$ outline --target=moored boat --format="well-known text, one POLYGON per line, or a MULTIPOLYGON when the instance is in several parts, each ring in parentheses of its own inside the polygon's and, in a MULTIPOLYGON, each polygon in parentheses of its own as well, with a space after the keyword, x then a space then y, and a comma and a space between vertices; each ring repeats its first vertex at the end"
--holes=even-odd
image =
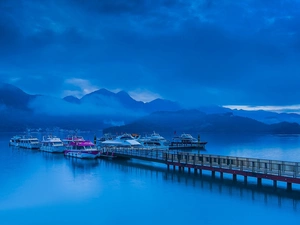
POLYGON ((66 137, 67 138, 62 139, 63 144, 66 146, 67 146, 72 142, 77 142, 84 141, 84 138, 81 136, 74 135, 76 136, 74 136, 70 135, 66 137))
POLYGON ((69 143, 66 147, 66 150, 64 151, 64 155, 72 157, 80 158, 93 159, 100 156, 100 152, 92 142, 87 140, 76 140, 78 141, 73 141, 69 143))
POLYGON ((200 135, 198 135, 198 139, 194 138, 191 134, 188 134, 184 133, 179 136, 174 136, 170 144, 169 149, 205 149, 207 142, 200 141, 200 135))
POLYGON ((13 146, 18 147, 20 142, 20 138, 21 140, 22 136, 17 135, 15 136, 14 136, 10 139, 9 144, 11 146, 13 146))
POLYGON ((100 143, 100 146, 105 147, 142 147, 142 145, 130 134, 125 133, 125 134, 118 136, 115 139, 109 140, 104 141, 100 143))
POLYGON ((169 141, 168 141, 163 137, 157 133, 155 132, 154 132, 149 136, 141 137, 136 140, 141 143, 142 147, 149 149, 166 150, 170 149, 169 148, 169 141))
POLYGON ((44 136, 41 142, 41 145, 40 150, 43 151, 55 153, 63 153, 65 149, 65 147, 61 139, 55 136, 50 136, 46 137, 44 136))
POLYGON ((28 137, 23 137, 21 138, 18 146, 22 148, 33 149, 39 149, 41 145, 38 139, 38 138, 30 136, 28 137))

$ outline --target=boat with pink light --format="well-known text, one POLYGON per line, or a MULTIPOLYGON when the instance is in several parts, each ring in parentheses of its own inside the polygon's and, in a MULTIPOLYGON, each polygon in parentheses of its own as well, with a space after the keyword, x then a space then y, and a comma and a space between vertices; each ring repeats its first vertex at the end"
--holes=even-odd
POLYGON ((81 136, 74 135, 74 136, 72 135, 67 136, 66 138, 62 139, 63 142, 65 146, 67 146, 72 142, 80 142, 85 141, 83 137, 81 136))
POLYGON ((76 140, 68 143, 67 147, 66 145, 66 150, 64 151, 64 155, 72 157, 83 158, 89 159, 93 159, 100 156, 100 152, 92 142, 87 140, 76 140))

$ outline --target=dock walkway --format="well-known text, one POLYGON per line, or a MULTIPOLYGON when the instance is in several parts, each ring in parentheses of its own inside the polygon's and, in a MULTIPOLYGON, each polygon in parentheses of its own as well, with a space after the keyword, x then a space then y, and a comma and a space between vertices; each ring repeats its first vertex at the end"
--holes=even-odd
POLYGON ((223 173, 232 174, 233 180, 237 180, 237 175, 243 176, 246 184, 248 176, 257 178, 257 184, 262 186, 262 179, 268 179, 273 181, 274 187, 277 187, 277 181, 287 182, 287 190, 292 190, 292 184, 300 184, 300 162, 295 162, 283 161, 241 157, 226 156, 205 154, 197 154, 182 152, 159 150, 154 150, 130 148, 108 148, 106 149, 101 149, 105 152, 108 152, 114 156, 128 158, 132 158, 166 164, 169 170, 172 165, 174 170, 177 168, 180 170, 188 169, 188 173, 192 168, 195 173, 202 173, 202 170, 211 171, 213 177, 215 177, 215 172, 219 173, 221 178, 223 178, 223 173))

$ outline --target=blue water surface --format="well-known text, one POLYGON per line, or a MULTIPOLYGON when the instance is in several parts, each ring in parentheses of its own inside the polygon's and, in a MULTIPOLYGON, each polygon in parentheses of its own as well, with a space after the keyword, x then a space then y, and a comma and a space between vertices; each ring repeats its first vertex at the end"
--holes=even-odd
MULTIPOLYGON (((8 146, 9 138, 15 134, 1 133, 0 138, 0 224, 8 225, 69 224, 75 225, 80 224, 117 224, 144 225, 163 224, 231 224, 235 223, 248 224, 299 224, 300 214, 300 189, 297 185, 293 185, 294 192, 286 192, 284 183, 279 184, 279 189, 274 190, 271 182, 265 181, 262 188, 256 188, 255 179, 249 179, 249 185, 243 185, 242 178, 235 184, 229 175, 223 181, 218 178, 212 179, 209 173, 204 173, 203 176, 170 170, 167 170, 166 165, 136 160, 106 160, 100 159, 88 160, 65 157, 61 154, 54 154, 32 150, 21 149, 8 146)), ((206 150, 200 152, 205 154, 226 155, 245 157, 261 158, 300 162, 300 137, 295 135, 278 136, 272 135, 243 135, 201 134, 201 139, 208 142, 206 150)), ((86 139, 93 139, 94 134, 84 134, 86 139)))

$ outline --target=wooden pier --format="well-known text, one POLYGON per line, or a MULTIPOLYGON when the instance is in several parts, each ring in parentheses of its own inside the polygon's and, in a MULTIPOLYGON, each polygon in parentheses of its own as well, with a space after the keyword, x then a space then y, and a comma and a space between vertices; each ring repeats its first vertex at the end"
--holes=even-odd
POLYGON ((212 177, 215 177, 217 171, 221 179, 223 179, 223 173, 231 174, 233 180, 237 180, 237 176, 243 176, 245 184, 248 177, 253 177, 257 179, 257 185, 261 187, 263 179, 273 180, 273 186, 277 187, 277 181, 285 182, 288 190, 292 190, 292 184, 300 184, 300 163, 296 162, 283 161, 262 159, 239 157, 215 155, 203 154, 197 154, 182 152, 159 150, 153 150, 130 148, 102 148, 103 153, 108 153, 114 156, 126 158, 132 158, 166 164, 169 170, 173 165, 173 171, 177 167, 179 171, 187 169, 191 173, 191 169, 196 173, 202 174, 202 170, 211 171, 212 177))

